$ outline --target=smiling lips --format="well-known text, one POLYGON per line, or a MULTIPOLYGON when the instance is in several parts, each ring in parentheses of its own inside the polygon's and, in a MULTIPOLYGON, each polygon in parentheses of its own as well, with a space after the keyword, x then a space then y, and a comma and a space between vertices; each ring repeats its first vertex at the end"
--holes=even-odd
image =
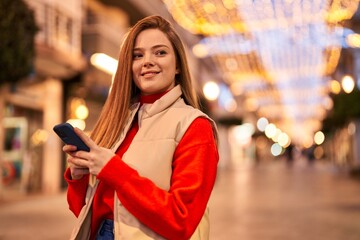
POLYGON ((156 71, 148 71, 141 73, 141 76, 146 77, 144 78, 151 77, 152 77, 158 74, 160 72, 156 71))

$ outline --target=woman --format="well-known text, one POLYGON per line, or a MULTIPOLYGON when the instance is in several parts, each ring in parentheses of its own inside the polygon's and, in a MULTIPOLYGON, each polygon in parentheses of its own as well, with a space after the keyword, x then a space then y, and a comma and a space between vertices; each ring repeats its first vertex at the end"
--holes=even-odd
POLYGON ((80 129, 74 130, 90 148, 90 152, 76 151, 76 146, 66 145, 62 148, 69 156, 68 161, 69 167, 65 173, 65 178, 68 183, 68 201, 70 210, 77 216, 78 222, 73 231, 71 239, 208 239, 209 230, 207 204, 215 181, 218 158, 215 123, 199 110, 196 96, 193 89, 183 44, 169 22, 158 16, 151 16, 141 20, 131 28, 122 45, 119 57, 119 64, 112 88, 98 121, 90 137, 86 136, 80 129), (92 185, 93 177, 96 181, 92 185))

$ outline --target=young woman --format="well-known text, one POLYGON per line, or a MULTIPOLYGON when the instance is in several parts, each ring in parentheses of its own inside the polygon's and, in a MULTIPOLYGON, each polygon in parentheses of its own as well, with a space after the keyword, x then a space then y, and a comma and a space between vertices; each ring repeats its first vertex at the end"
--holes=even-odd
POLYGON ((191 79, 183 45, 179 37, 169 22, 159 16, 150 16, 141 20, 131 28, 121 47, 118 68, 112 88, 98 121, 90 137, 86 136, 80 129, 74 129, 90 148, 90 152, 76 151, 76 146, 66 145, 62 148, 69 156, 68 161, 69 167, 65 173, 65 178, 68 183, 68 192, 67 196, 70 209, 77 217, 78 221, 73 231, 71 239, 208 239, 209 227, 207 205, 216 177, 218 159, 215 124, 209 117, 197 109, 198 105, 191 79))

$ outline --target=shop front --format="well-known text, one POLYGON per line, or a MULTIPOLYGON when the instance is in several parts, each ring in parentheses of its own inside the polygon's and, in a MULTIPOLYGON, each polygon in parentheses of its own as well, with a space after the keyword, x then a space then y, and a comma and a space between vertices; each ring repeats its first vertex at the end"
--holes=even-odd
POLYGON ((1 168, 0 191, 0 198, 8 198, 12 199, 17 196, 22 196, 33 193, 39 193, 50 194, 58 192, 62 189, 62 175, 66 164, 65 157, 61 149, 62 143, 52 130, 53 126, 65 120, 67 95, 66 90, 73 79, 82 74, 86 68, 86 62, 81 49, 81 25, 83 9, 83 1, 79 0, 75 1, 70 0, 58 1, 37 0, 25 1, 34 12, 36 22, 40 30, 35 37, 35 56, 33 73, 17 83, 1 86, 0 105, 0 122, 1 126, 0 137, 0 164, 1 168))

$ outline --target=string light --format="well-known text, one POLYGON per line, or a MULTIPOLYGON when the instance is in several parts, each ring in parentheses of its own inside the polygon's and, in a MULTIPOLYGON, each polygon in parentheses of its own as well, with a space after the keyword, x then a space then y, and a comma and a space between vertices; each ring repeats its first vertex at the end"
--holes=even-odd
POLYGON ((92 55, 90 59, 91 64, 103 71, 111 75, 114 75, 116 71, 118 62, 117 60, 103 53, 96 53, 92 55))
POLYGON ((205 96, 208 100, 212 101, 216 100, 219 96, 220 92, 220 89, 217 83, 213 81, 210 81, 206 83, 203 88, 203 92, 205 96))
POLYGON ((234 96, 242 95, 247 99, 245 108, 267 118, 289 134, 289 138, 293 139, 306 146, 312 144, 312 135, 321 128, 321 122, 326 116, 327 111, 331 110, 332 104, 329 100, 330 91, 336 92, 337 87, 334 83, 329 87, 329 77, 335 70, 339 60, 342 47, 359 47, 359 37, 351 31, 340 26, 339 22, 351 18, 359 6, 359 0, 334 0, 330 1, 318 0, 260 0, 254 1, 232 0, 163 0, 169 11, 177 22, 192 33, 199 34, 205 37, 193 47, 194 55, 203 58, 207 57, 212 59, 223 73, 224 80, 230 87, 234 96))
POLYGON ((349 93, 348 94, 352 92, 355 86, 355 84, 354 80, 351 76, 347 75, 345 75, 342 79, 342 80, 341 84, 343 89, 345 92, 345 93, 349 93))
POLYGON ((339 94, 341 90, 341 86, 339 82, 336 80, 331 80, 330 85, 331 92, 335 94, 339 94))
POLYGON ((325 136, 323 132, 321 131, 319 131, 315 133, 314 137, 314 141, 317 145, 321 145, 324 141, 325 140, 325 136))

